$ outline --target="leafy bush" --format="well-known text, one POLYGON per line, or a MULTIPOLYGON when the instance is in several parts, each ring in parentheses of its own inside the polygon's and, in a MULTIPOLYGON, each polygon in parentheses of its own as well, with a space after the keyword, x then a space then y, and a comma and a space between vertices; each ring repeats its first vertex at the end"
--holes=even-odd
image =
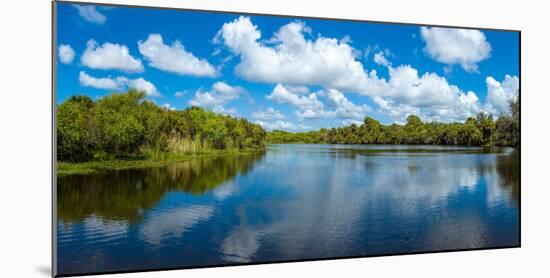
POLYGON ((266 133, 261 126, 251 123, 244 119, 238 119, 228 116, 217 114, 198 107, 192 107, 179 112, 162 108, 152 102, 145 99, 145 93, 131 88, 127 93, 120 93, 108 95, 94 102, 87 96, 73 96, 58 106, 57 111, 57 147, 58 159, 62 161, 77 162, 93 160, 107 160, 125 158, 135 158, 144 157, 161 160, 169 156, 212 152, 216 150, 235 150, 262 149, 266 133))

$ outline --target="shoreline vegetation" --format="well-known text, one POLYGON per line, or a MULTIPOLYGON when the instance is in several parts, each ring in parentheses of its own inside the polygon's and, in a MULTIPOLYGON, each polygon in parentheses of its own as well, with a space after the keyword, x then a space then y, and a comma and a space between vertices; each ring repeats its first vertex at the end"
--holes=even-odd
POLYGON ((474 118, 469 118, 463 123, 451 123, 423 122, 418 116, 410 115, 404 125, 393 124, 385 125, 370 117, 366 117, 362 124, 303 132, 290 132, 279 130, 267 132, 260 125, 252 123, 245 119, 218 114, 198 107, 191 107, 184 110, 167 109, 145 99, 146 93, 131 89, 125 93, 115 93, 103 97, 95 101, 87 96, 73 96, 57 106, 57 175, 88 174, 106 170, 114 170, 162 166, 175 162, 207 157, 250 154, 263 151, 266 144, 396 144, 453 145, 478 146, 503 146, 518 147, 520 138, 519 121, 519 101, 515 100, 509 103, 510 112, 499 116, 495 122, 492 115, 481 112, 474 118))
POLYGON ((125 93, 115 93, 103 97, 95 101, 87 96, 73 96, 57 106, 57 169, 59 175, 89 173, 104 169, 122 169, 155 166, 170 162, 187 160, 199 157, 249 153, 263 151, 266 132, 262 127, 249 121, 215 113, 198 107, 193 107, 180 111, 161 107, 146 99, 144 92, 131 89, 125 93))
POLYGON ((519 100, 515 99, 509 103, 509 112, 500 116, 495 120, 491 114, 481 112, 475 117, 468 118, 464 123, 456 122, 452 123, 424 122, 416 115, 409 115, 403 125, 395 124, 383 125, 377 120, 367 116, 362 124, 352 124, 348 126, 327 129, 323 128, 316 131, 296 132, 295 133, 279 130, 275 130, 267 133, 266 142, 274 144, 375 144, 408 145, 453 145, 490 147, 495 146, 519 147, 520 141, 520 107, 519 100))
POLYGON ((144 158, 140 159, 136 158, 132 159, 123 159, 100 161, 96 161, 78 162, 74 163, 70 162, 57 162, 57 175, 59 177, 77 174, 93 174, 108 170, 120 170, 146 168, 161 167, 177 162, 191 161, 195 159, 231 156, 238 156, 253 155, 262 151, 260 150, 253 150, 249 151, 242 151, 238 152, 232 151, 219 151, 208 153, 173 156, 168 156, 163 159, 159 160, 148 159, 144 158))

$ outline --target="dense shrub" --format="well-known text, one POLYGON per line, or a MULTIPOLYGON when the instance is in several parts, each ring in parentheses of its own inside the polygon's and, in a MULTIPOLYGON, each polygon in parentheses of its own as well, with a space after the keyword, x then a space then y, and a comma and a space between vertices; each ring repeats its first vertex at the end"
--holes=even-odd
POLYGON ((238 119, 228 116, 217 114, 198 107, 193 107, 180 111, 162 108, 145 99, 145 93, 132 89, 125 93, 119 93, 106 96, 94 102, 87 96, 74 96, 68 99, 57 107, 57 152, 59 160, 74 162, 145 156, 164 157, 166 153, 177 154, 189 154, 222 150, 246 150, 262 148, 266 133, 261 126, 251 123, 244 119, 238 119))

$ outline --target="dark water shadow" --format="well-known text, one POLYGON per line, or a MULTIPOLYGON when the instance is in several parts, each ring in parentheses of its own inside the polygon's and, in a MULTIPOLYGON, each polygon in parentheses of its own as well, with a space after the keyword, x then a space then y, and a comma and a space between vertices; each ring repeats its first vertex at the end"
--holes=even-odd
POLYGON ((225 156, 197 159, 174 163, 165 167, 109 171, 97 174, 85 175, 75 175, 58 178, 57 189, 58 198, 57 205, 58 219, 67 222, 80 222, 92 215, 100 216, 104 219, 117 220, 125 220, 131 223, 139 222, 146 211, 154 207, 166 193, 174 191, 186 192, 191 195, 204 195, 236 176, 246 174, 265 153, 255 153, 255 154, 235 156, 225 156))
POLYGON ((508 191, 511 195, 516 204, 519 204, 520 188, 520 150, 516 149, 509 155, 501 156, 497 162, 496 168, 502 180, 500 184, 502 188, 508 191))

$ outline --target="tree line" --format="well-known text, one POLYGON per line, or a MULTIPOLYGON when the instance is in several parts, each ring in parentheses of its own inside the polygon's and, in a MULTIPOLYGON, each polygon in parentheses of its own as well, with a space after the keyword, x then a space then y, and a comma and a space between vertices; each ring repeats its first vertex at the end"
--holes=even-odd
POLYGON ((57 138, 57 156, 59 161, 78 162, 98 160, 123 159, 141 157, 154 159, 163 157, 167 154, 172 155, 183 155, 214 152, 220 150, 241 151, 263 149, 266 132, 262 127, 246 120, 218 114, 196 107, 191 107, 181 111, 163 108, 145 99, 145 93, 131 88, 128 92, 112 94, 101 98, 96 101, 87 96, 72 96, 57 106, 56 120, 57 138))
POLYGON ((404 125, 393 124, 385 125, 370 117, 366 117, 362 124, 313 131, 293 133, 279 130, 272 131, 267 133, 261 126, 250 122, 245 119, 222 115, 196 107, 191 107, 184 110, 172 110, 160 107, 154 103, 145 99, 145 93, 131 88, 127 93, 118 93, 105 96, 95 101, 87 96, 72 96, 57 106, 56 122, 57 136, 57 157, 59 161, 76 162, 134 158, 165 159, 172 156, 207 153, 223 150, 236 152, 263 149, 265 143, 317 143, 340 144, 426 144, 449 145, 490 146, 520 146, 519 100, 510 101, 509 112, 499 116, 495 121, 492 115, 481 112, 475 117, 468 118, 464 123, 451 123, 423 122, 418 116, 410 115, 404 125))
POLYGON ((424 122, 416 115, 408 116, 404 125, 393 124, 385 125, 370 117, 366 117, 361 125, 353 124, 349 126, 313 131, 292 133, 279 130, 272 131, 267 134, 267 143, 307 143, 314 144, 318 143, 341 144, 423 144, 446 145, 491 146, 508 146, 517 147, 520 143, 520 121, 519 117, 520 109, 519 98, 509 102, 509 112, 500 116, 495 121, 492 115, 482 112, 475 117, 470 117, 463 123, 450 123, 424 122))

